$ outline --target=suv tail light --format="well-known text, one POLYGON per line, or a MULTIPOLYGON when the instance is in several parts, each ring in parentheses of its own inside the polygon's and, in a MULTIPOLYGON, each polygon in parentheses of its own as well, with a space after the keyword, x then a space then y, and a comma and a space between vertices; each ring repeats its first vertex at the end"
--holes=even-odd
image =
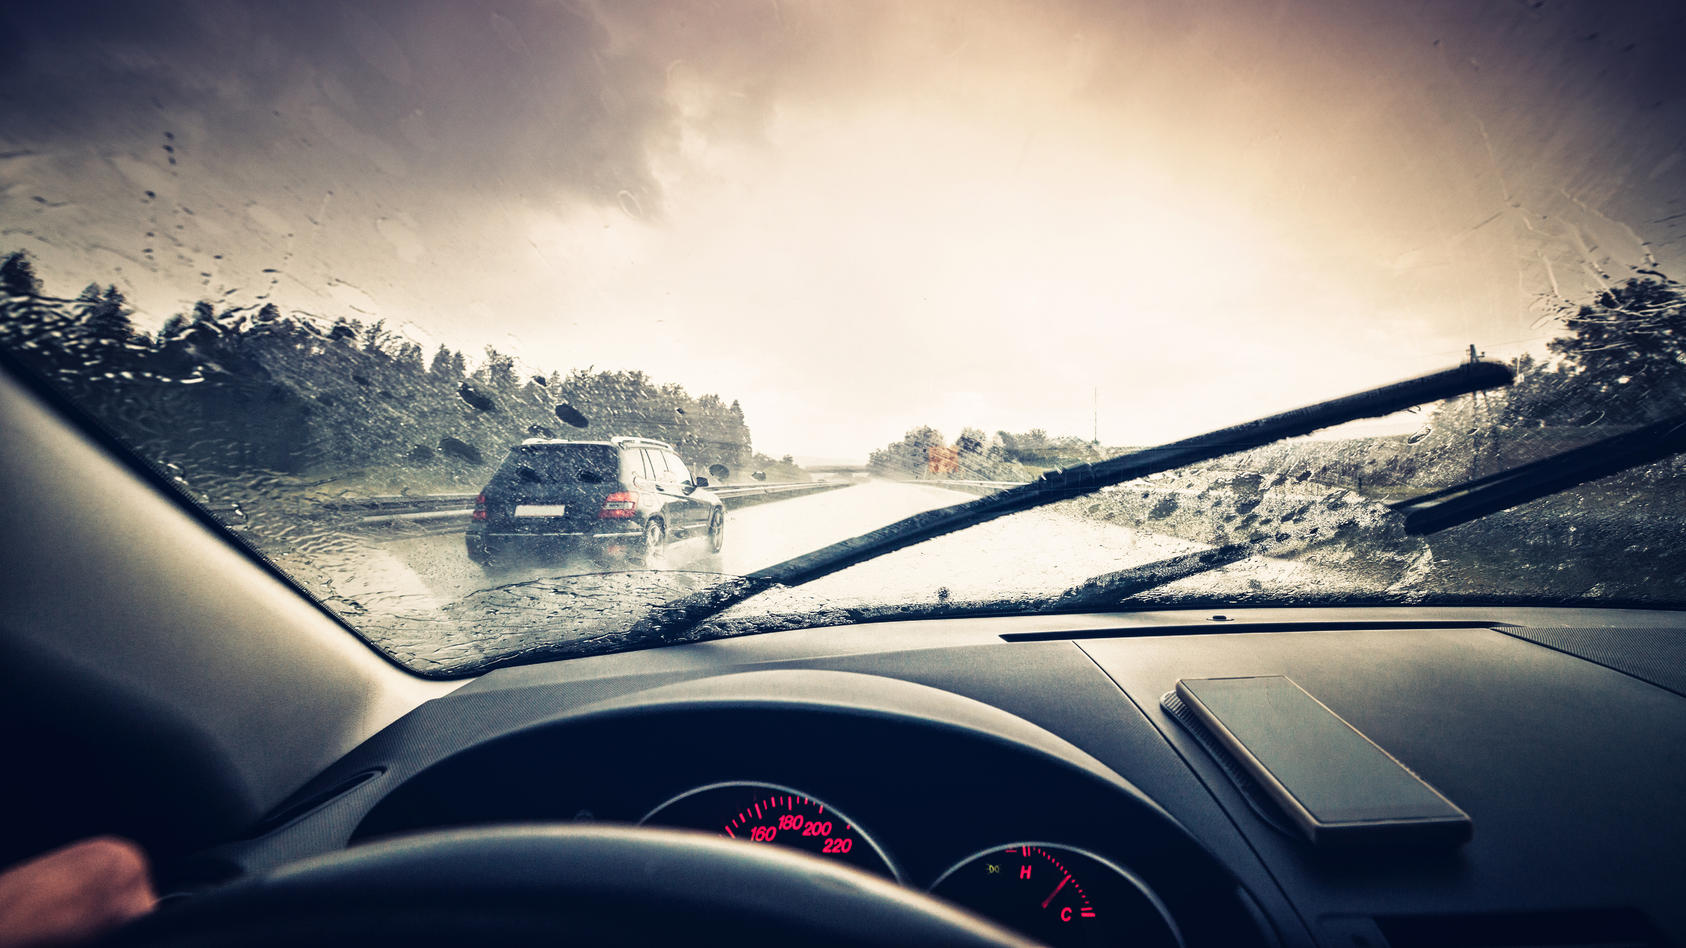
POLYGON ((608 494, 599 513, 599 519, 629 519, 635 516, 638 493, 631 491, 622 491, 608 494))
POLYGON ((475 498, 475 505, 470 518, 475 521, 487 521, 486 496, 482 493, 475 498))

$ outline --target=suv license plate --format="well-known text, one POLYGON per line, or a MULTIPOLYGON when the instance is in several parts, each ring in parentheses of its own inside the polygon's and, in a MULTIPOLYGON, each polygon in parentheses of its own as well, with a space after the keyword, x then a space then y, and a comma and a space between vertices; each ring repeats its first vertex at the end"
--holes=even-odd
POLYGON ((524 504, 515 506, 514 517, 559 517, 565 515, 566 505, 539 505, 524 504))

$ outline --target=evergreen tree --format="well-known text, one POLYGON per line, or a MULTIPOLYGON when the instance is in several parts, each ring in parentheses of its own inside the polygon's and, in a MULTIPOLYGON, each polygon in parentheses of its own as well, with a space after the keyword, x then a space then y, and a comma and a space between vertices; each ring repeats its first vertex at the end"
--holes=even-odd
POLYGON ((395 340, 395 335, 384 328, 385 319, 378 319, 364 330, 363 336, 364 342, 362 348, 365 353, 372 355, 386 355, 390 344, 395 340))
POLYGON ((180 337, 189 324, 187 318, 181 314, 177 313, 167 318, 158 331, 157 342, 161 345, 166 344, 180 337))
POLYGON ((15 296, 36 297, 42 294, 42 285, 35 273, 31 262, 26 252, 20 250, 9 254, 0 265, 0 291, 15 296))
POLYGON ((110 285, 83 310, 83 320, 89 334, 96 339, 114 343, 128 342, 134 336, 134 329, 124 294, 114 285, 110 285))
POLYGON ((408 340, 400 344, 395 360, 399 368, 406 373, 418 378, 424 374, 423 356, 421 346, 408 340))
POLYGON ((474 377, 490 387, 502 391, 510 391, 516 387, 517 377, 514 368, 514 358, 501 352, 494 347, 488 345, 485 349, 487 361, 474 373, 474 377))

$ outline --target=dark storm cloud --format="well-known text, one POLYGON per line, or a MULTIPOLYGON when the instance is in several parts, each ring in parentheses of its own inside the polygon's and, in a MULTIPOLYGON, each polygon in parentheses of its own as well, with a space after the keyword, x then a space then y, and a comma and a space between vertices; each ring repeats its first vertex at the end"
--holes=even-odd
MULTIPOLYGON (((77 0, 12 6, 0 12, 0 32, 12 38, 0 75, 10 92, 0 103, 0 134, 16 146, 85 148, 153 140, 177 121, 200 122, 220 149, 259 162, 298 141, 330 145, 373 169, 433 189, 548 195, 553 188, 639 215, 658 216, 663 200, 652 163, 676 149, 679 134, 672 77, 694 71, 718 92, 686 119, 717 137, 754 141, 780 101, 881 104, 920 100, 948 71, 988 64, 1031 76, 1081 60, 1084 95, 1125 119, 1173 119, 1186 130, 1220 129, 1248 161, 1247 142, 1281 132, 1284 102, 1303 116, 1324 115, 1346 126, 1367 109, 1372 138, 1418 122, 1435 88, 1450 86, 1497 146, 1500 173, 1526 177, 1545 144, 1558 164, 1606 161, 1605 140, 1640 143, 1632 180, 1645 180, 1678 146, 1686 72, 1661 37, 1677 35, 1680 13, 1669 5, 1273 2, 1199 8, 1172 2, 911 5, 854 3, 608 4, 533 2, 494 5, 437 0, 230 2, 77 0), (1580 140, 1560 140, 1571 125, 1580 140)), ((1230 173, 1214 136, 1191 135, 1187 148, 1216 173, 1230 173)), ((1618 193, 1610 199, 1642 218, 1646 197, 1618 193)), ((351 173, 310 187, 355 186, 351 173)))
POLYGON ((672 115, 662 96, 667 64, 644 57, 636 48, 611 49, 606 29, 583 10, 552 2, 502 5, 388 0, 351 7, 326 0, 200 4, 181 0, 142 4, 112 1, 13 5, 0 14, 0 32, 12 37, 12 53, 0 61, 0 80, 9 90, 0 119, 0 135, 31 148, 98 148, 169 130, 172 123, 200 122, 221 148, 237 148, 259 163, 278 142, 325 139, 389 173, 420 176, 429 187, 528 188, 536 182, 614 204, 628 191, 646 211, 659 206, 649 156, 672 136, 672 115))

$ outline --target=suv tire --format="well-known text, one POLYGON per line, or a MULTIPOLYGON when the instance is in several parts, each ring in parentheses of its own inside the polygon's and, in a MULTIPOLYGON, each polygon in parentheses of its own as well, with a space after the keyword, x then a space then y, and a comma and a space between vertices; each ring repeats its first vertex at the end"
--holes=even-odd
POLYGON ((710 552, 715 553, 720 553, 723 547, 725 514, 722 508, 716 507, 713 512, 709 521, 707 534, 710 552))
POLYGON ((667 536, 665 526, 660 518, 650 518, 646 523, 641 551, 643 563, 645 569, 661 569, 666 565, 667 551, 667 536))

